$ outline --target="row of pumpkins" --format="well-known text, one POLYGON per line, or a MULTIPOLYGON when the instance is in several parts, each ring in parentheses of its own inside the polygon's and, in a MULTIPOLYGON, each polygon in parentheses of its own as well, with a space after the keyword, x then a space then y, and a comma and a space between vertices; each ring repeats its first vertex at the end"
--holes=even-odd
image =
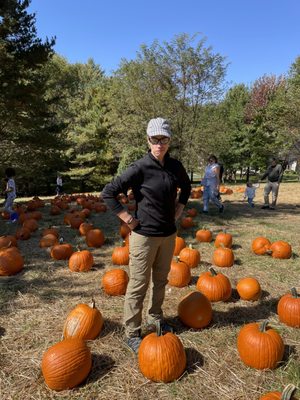
MULTIPOLYGON (((176 379, 181 375, 185 368, 186 359, 183 347, 179 339, 174 334, 161 335, 159 330, 155 333, 145 337, 142 343, 141 349, 139 353, 139 362, 140 368, 143 374, 150 379, 161 381, 168 381, 176 379), (175 365, 173 369, 171 368, 166 369, 162 368, 157 365, 153 368, 149 370, 149 365, 155 364, 146 359, 151 343, 156 349, 158 345, 163 346, 164 352, 168 365, 175 365), (179 358, 180 362, 174 361, 174 356, 179 352, 179 358), (168 345, 171 346, 169 353, 164 346, 168 345), (174 346, 165 343, 167 338, 174 346), (157 376, 157 371, 160 371, 161 376, 157 376), (169 371, 171 375, 165 374, 169 371), (147 349, 143 352, 143 348, 147 349), (174 351, 175 347, 178 351, 174 351)), ((188 326, 195 328, 206 326, 210 323, 212 316, 212 311, 209 299, 215 301, 225 300, 229 298, 231 294, 231 286, 229 290, 228 284, 229 280, 224 274, 217 273, 212 268, 209 272, 204 272, 197 282, 197 288, 202 292, 193 292, 186 296, 180 303, 178 309, 178 313, 181 320, 188 326), (204 325, 200 327, 198 323, 193 326, 193 321, 198 321, 197 310, 202 314, 205 309, 206 319, 201 316, 204 325), (222 298, 211 295, 216 290, 211 287, 219 287, 222 281, 218 296, 223 291, 222 298), (206 289, 210 286, 209 290, 206 289)), ((73 387, 85 379, 91 368, 91 358, 90 353, 84 342, 78 342, 78 339, 68 339, 68 334, 65 335, 66 340, 54 346, 48 350, 43 357, 42 368, 47 383, 50 388, 52 376, 63 370, 63 377, 58 378, 58 381, 67 379, 68 374, 65 374, 65 367, 52 366, 47 365, 47 354, 50 355, 50 360, 54 360, 50 353, 62 350, 63 355, 62 358, 68 363, 68 348, 74 350, 74 346, 78 349, 79 353, 83 352, 84 356, 80 355, 77 360, 84 363, 80 367, 80 373, 74 381, 74 376, 70 377, 72 384, 65 384, 64 388, 73 387), (50 375, 47 379, 47 367, 49 367, 50 375)), ((277 355, 273 360, 272 366, 251 365, 253 352, 249 355, 247 351, 243 353, 243 349, 247 349, 248 344, 242 341, 247 340, 249 333, 247 333, 244 339, 242 334, 243 329, 251 325, 253 326, 254 331, 263 332, 269 335, 272 330, 268 328, 266 323, 258 327, 258 324, 248 324, 240 331, 238 342, 238 350, 243 361, 248 365, 254 366, 256 368, 268 368, 275 367, 278 361, 282 359, 283 352, 282 350, 283 346, 281 338, 274 330, 275 334, 279 336, 280 341, 277 336, 277 342, 282 344, 275 352, 277 355)), ((197 266, 200 261, 200 253, 195 249, 186 247, 183 239, 178 237, 176 241, 175 255, 177 252, 181 259, 171 263, 176 265, 176 267, 179 271, 184 269, 190 271, 190 268, 197 266)), ((128 277, 126 272, 122 270, 111 270, 106 274, 111 275, 111 279, 108 279, 108 289, 106 289, 105 280, 105 274, 102 280, 103 287, 107 294, 117 295, 120 287, 126 288, 128 277), (109 292, 109 287, 117 288, 117 292, 109 292), (121 285, 115 284, 121 279, 121 285)), ((237 290, 241 297, 247 299, 255 300, 255 298, 246 298, 249 293, 243 296, 243 291, 250 292, 255 292, 255 296, 260 296, 260 287, 258 282, 253 278, 245 278, 240 281, 237 286, 237 290)), ((252 250, 257 254, 264 254, 270 252, 272 244, 263 238, 257 238, 252 244, 252 250)), ((230 249, 232 245, 232 237, 227 233, 221 233, 216 239, 215 246, 222 250, 230 249)), ((202 241, 212 241, 211 232, 205 230, 201 230, 196 233, 197 240, 202 241)), ((56 252, 52 250, 57 246, 64 246, 64 244, 52 243, 51 254, 53 258, 60 259, 64 259, 71 258, 74 254, 83 253, 79 251, 68 256, 63 252, 64 256, 55 256, 56 252)), ((49 235, 53 235, 55 238, 54 242, 58 240, 58 236, 55 231, 49 232, 46 229, 40 243, 41 247, 48 247, 43 245, 42 239, 49 235)), ((292 289, 292 297, 296 300, 293 306, 298 307, 298 318, 300 314, 299 307, 299 298, 294 288, 292 289)), ((97 323, 96 322, 98 332, 96 336, 100 333, 103 325, 103 319, 99 317, 100 311, 98 311, 97 323)), ((121 226, 120 231, 122 236, 126 235, 126 226, 121 226)), ((283 257, 280 250, 280 258, 287 258, 291 257, 291 248, 289 257, 286 252, 283 257)), ((74 270, 80 271, 87 270, 93 265, 93 261, 88 269, 78 267, 74 270)), ((81 324, 75 324, 67 321, 65 326, 78 326, 81 324)), ((91 229, 86 231, 82 228, 79 234, 86 235, 91 229)), ((124 261, 120 262, 117 261, 113 263, 122 265, 127 264, 124 261)), ((87 305, 78 305, 79 309, 86 309, 87 305)), ((3 249, 8 252, 17 251, 11 248, 3 249)), ((95 314, 96 309, 94 303, 91 308, 95 314)), ((169 278, 172 282, 172 267, 169 278)), ((52 388, 56 390, 62 390, 62 388, 53 387, 52 388)), ((231 266, 233 263, 218 266, 231 266)), ((286 296, 287 299, 291 299, 291 294, 286 296)), ((274 249, 271 252, 272 255, 277 252, 274 249)), ((27 226, 32 226, 27 221, 27 226)), ((298 320, 296 327, 300 325, 298 320)), ((101 246, 104 242, 104 236, 102 241, 101 246)), ((127 247, 123 245, 120 249, 127 247)), ((81 222, 78 229, 84 222, 81 222)), ((91 253, 84 249, 84 252, 91 253)), ((156 360, 160 363, 163 360, 156 360)), ((59 250, 57 254, 62 254, 59 250)), ((74 375, 74 365, 72 369, 74 375)), ((283 297, 280 301, 284 302, 283 297)), ((278 304, 278 313, 280 308, 278 304)), ((288 324, 287 321, 281 320, 288 324)), ((72 358, 73 362, 77 361, 72 358)), ((283 305, 283 310, 286 308, 283 305)), ((93 338, 89 337, 86 340, 93 338)))

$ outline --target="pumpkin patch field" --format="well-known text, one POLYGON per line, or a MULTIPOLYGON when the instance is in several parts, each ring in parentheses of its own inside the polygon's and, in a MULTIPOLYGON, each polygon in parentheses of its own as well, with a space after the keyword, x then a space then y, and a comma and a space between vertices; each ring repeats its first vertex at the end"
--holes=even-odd
MULTIPOLYGON (((164 305, 164 312, 167 322, 174 327, 175 337, 168 333, 159 337, 142 327, 146 340, 142 342, 142 352, 139 358, 128 349, 123 341, 122 323, 124 296, 129 277, 128 258, 128 229, 106 208, 98 194, 73 194, 59 197, 17 199, 19 218, 16 223, 8 223, 5 215, 0 216, 0 398, 4 400, 27 399, 113 400, 128 399, 145 400, 152 399, 259 400, 269 392, 282 392, 289 384, 299 388, 290 399, 300 399, 300 183, 281 183, 277 210, 262 210, 263 188, 258 189, 254 208, 249 207, 235 188, 221 197, 226 210, 220 215, 212 204, 209 214, 202 214, 202 200, 194 196, 188 202, 178 226, 176 249, 169 276, 164 305), (151 355, 155 346, 160 346, 154 360, 151 355)), ((134 200, 122 197, 120 201, 130 210, 134 210, 134 200)), ((144 316, 148 303, 145 299, 144 316)))

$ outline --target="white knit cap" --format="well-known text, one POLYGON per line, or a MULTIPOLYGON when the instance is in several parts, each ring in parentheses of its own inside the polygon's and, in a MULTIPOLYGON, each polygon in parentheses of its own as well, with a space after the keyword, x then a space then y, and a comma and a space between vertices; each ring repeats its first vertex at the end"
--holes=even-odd
POLYGON ((167 120, 159 117, 160 118, 151 119, 148 124, 147 129, 147 136, 152 137, 150 136, 155 136, 162 135, 167 137, 171 137, 171 133, 169 124, 167 120))

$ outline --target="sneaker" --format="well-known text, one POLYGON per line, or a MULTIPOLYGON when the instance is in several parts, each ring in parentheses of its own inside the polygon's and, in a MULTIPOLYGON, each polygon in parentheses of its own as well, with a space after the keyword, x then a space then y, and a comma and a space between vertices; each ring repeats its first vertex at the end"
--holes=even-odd
POLYGON ((224 208, 223 204, 219 209, 219 213, 223 213, 224 209, 224 208))
POLYGON ((269 209, 271 210, 275 210, 275 207, 274 206, 270 206, 269 209))
MULTIPOLYGON (((174 332, 174 328, 166 322, 164 321, 163 320, 160 324, 160 326, 163 334, 164 333, 168 333, 168 332, 172 333, 174 332)), ((149 331, 154 332, 156 331, 156 327, 155 323, 150 323, 152 324, 147 324, 146 328, 148 332, 149 331)))
POLYGON ((208 214, 208 211, 206 210, 202 210, 202 213, 208 214))
POLYGON ((126 337, 125 340, 126 345, 128 346, 130 350, 131 350, 136 354, 138 354, 138 352, 140 345, 142 341, 142 338, 139 336, 136 336, 132 337, 126 337))
POLYGON ((268 205, 264 205, 260 208, 264 209, 268 209, 271 207, 268 205))

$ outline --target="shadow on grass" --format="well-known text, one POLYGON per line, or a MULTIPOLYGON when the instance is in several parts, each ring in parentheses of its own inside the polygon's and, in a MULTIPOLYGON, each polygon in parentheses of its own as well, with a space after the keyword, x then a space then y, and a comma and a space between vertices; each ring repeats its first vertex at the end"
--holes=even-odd
POLYGON ((1 327, 0 328, 0 337, 4 336, 6 332, 5 328, 1 327))
POLYGON ((87 379, 84 384, 98 381, 100 379, 108 373, 114 368, 115 364, 115 360, 113 360, 109 355, 92 354, 92 368, 90 373, 87 379))
POLYGON ((202 355, 196 349, 192 348, 185 348, 187 359, 187 366, 186 370, 188 374, 192 374, 196 372, 197 372, 198 368, 203 366, 204 364, 204 359, 202 355))
POLYGON ((296 355, 297 353, 296 346, 292 345, 285 345, 284 348, 284 353, 282 361, 282 363, 285 363, 289 361, 291 355, 296 355))
POLYGON ((123 328, 122 324, 119 323, 112 320, 108 319, 105 318, 104 323, 104 327, 100 335, 101 338, 107 336, 112 333, 117 334, 122 334, 123 332, 123 328))

